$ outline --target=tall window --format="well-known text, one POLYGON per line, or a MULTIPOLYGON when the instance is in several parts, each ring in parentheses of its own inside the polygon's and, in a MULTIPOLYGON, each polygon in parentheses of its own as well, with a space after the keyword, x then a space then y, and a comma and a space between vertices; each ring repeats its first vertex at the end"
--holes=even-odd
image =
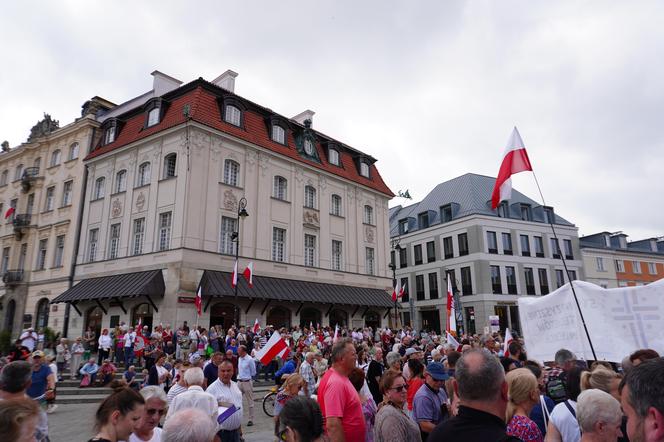
POLYGON ((422 248, 421 244, 418 244, 414 246, 414 265, 419 265, 423 263, 422 248))
POLYGON ((407 219, 402 219, 404 220, 399 220, 398 224, 398 228, 399 234, 403 234, 408 233, 409 229, 409 224, 407 219))
POLYGON ((360 165, 360 175, 364 177, 369 178, 370 174, 370 170, 369 165, 365 162, 361 162, 360 165))
POLYGON ((148 118, 147 127, 150 127, 159 123, 160 112, 160 108, 159 107, 155 107, 148 112, 148 118))
POLYGON ((6 273, 8 271, 9 267, 9 261, 11 249, 10 247, 5 247, 4 249, 3 247, 2 258, 2 274, 6 273))
POLYGON ((425 292, 424 279, 424 275, 416 275, 416 298, 418 301, 425 300, 425 292))
POLYGON ((564 274, 563 270, 559 269, 557 269, 555 270, 556 280, 556 285, 558 289, 564 285, 564 274))
POLYGON ((308 208, 315 208, 316 206, 316 190, 314 187, 310 186, 306 185, 308 186, 305 186, 304 201, 304 206, 308 208))
POLYGON ((286 234, 286 230, 281 228, 273 227, 272 244, 272 260, 279 262, 285 262, 285 248, 286 234))
POLYGON ((104 145, 109 144, 115 142, 117 124, 115 121, 111 121, 106 129, 104 133, 104 145))
POLYGON ((340 164, 339 157, 339 152, 335 149, 329 149, 329 162, 334 165, 338 165, 340 164))
POLYGON ((648 264, 649 274, 654 275, 658 274, 657 273, 656 263, 652 262, 648 262, 648 264))
POLYGON ((52 167, 59 165, 61 161, 61 152, 58 148, 52 152, 49 165, 52 167))
POLYGON ((134 219, 133 228, 133 234, 132 255, 139 255, 143 253, 144 236, 145 222, 145 218, 134 219))
POLYGON ((27 247, 28 247, 27 243, 22 243, 21 246, 20 250, 18 266, 18 270, 22 270, 21 271, 25 269, 25 265, 27 254, 27 247))
POLYGON ((54 206, 55 190, 55 186, 50 186, 52 187, 47 188, 46 193, 45 207, 45 211, 49 211, 53 210, 54 206))
POLYGON ((372 225, 374 224, 374 217, 373 210, 372 206, 368 205, 364 205, 364 223, 372 225))
POLYGON ((520 209, 521 219, 525 221, 532 221, 532 217, 531 206, 527 204, 521 204, 520 209))
POLYGON ((464 256, 469 254, 468 243, 468 238, 467 233, 463 233, 458 235, 459 256, 464 256))
POLYGON ((28 196, 26 211, 28 215, 33 213, 34 206, 35 194, 33 193, 28 196))
POLYGON ((315 267, 316 249, 316 236, 307 234, 305 234, 304 239, 304 265, 310 267, 315 267))
POLYGON ((165 212, 160 214, 159 221, 159 251, 167 250, 170 248, 171 228, 172 216, 172 212, 165 212))
POLYGON ((339 195, 333 194, 331 197, 331 210, 330 212, 332 215, 341 216, 341 198, 339 195))
POLYGON ((65 235, 60 235, 56 237, 54 261, 53 266, 56 268, 62 267, 63 265, 64 250, 65 242, 65 235))
POLYGON ((232 105, 225 105, 225 111, 224 120, 227 122, 236 126, 240 126, 241 122, 241 113, 240 109, 232 105))
POLYGON ((537 257, 544 257, 544 253, 543 238, 540 236, 534 236, 533 240, 534 238, 535 252, 537 257))
POLYGON ((272 125, 272 140, 278 143, 282 144, 286 144, 285 141, 285 131, 281 126, 277 125, 272 125))
POLYGON ((367 247, 366 250, 366 254, 365 265, 366 273, 370 275, 374 275, 375 273, 375 258, 374 249, 372 248, 367 247))
POLYGON ((72 204, 73 188, 73 181, 68 181, 64 183, 62 205, 63 207, 68 206, 72 204))
POLYGON ((550 238, 552 256, 554 259, 558 259, 561 257, 561 253, 559 245, 557 238, 550 238))
POLYGON ((563 242, 564 250, 566 259, 570 260, 574 259, 573 253, 572 244, 571 240, 567 239, 564 239, 563 242))
POLYGON ((332 240, 332 269, 335 270, 341 271, 343 264, 342 255, 343 251, 342 247, 342 242, 337 240, 332 240))
POLYGON ((118 172, 117 172, 116 176, 115 187, 115 192, 117 193, 126 191, 127 176, 127 172, 126 170, 122 170, 118 172))
POLYGON ((624 261, 622 260, 616 260, 615 263, 616 268, 616 272, 625 272, 624 261))
POLYGON ((16 165, 14 181, 15 180, 16 181, 21 180, 23 173, 23 165, 21 164, 20 163, 17 167, 16 165))
POLYGON ((492 231, 487 231, 487 238, 488 252, 492 254, 496 254, 498 253, 496 232, 492 231))
POLYGON ((545 295, 549 293, 548 277, 546 269, 542 268, 538 269, 538 274, 540 286, 540 291, 541 295, 545 295))
POLYGON ((446 237, 444 238, 443 239, 443 245, 444 259, 450 259, 454 257, 453 244, 453 238, 451 237, 446 237))
POLYGON ((435 243, 434 241, 430 241, 426 243, 427 257, 427 263, 434 262, 436 259, 435 243))
POLYGON ((513 253, 511 237, 510 233, 503 232, 501 235, 502 239, 503 247, 503 253, 507 255, 512 255, 513 253))
POLYGON ((226 184, 237 187, 239 179, 239 172, 240 164, 230 159, 226 159, 224 162, 224 169, 223 182, 226 184))
POLYGON ((96 256, 98 244, 99 229, 91 229, 89 233, 88 256, 88 262, 93 262, 96 260, 96 256))
POLYGON ((399 254, 400 268, 404 268, 407 267, 408 263, 407 255, 407 248, 403 247, 399 250, 399 254))
POLYGON ((115 259, 118 257, 121 225, 120 222, 115 224, 111 225, 110 229, 109 246, 109 259, 115 259))
POLYGON ((430 299, 437 299, 439 294, 438 291, 438 284, 437 273, 429 273, 428 277, 429 283, 429 295, 430 299))
POLYGON ((10 224, 14 220, 18 203, 18 199, 12 199, 10 202, 10 207, 14 209, 9 219, 10 224))
POLYGON ((74 143, 69 147, 68 160, 70 160, 77 159, 79 155, 79 143, 74 143))
POLYGON ((285 177, 279 176, 274 176, 273 196, 274 198, 285 201, 287 198, 287 181, 285 177))
POLYGON ((568 274, 569 280, 574 281, 572 280, 577 280, 577 272, 574 270, 568 270, 568 274))
POLYGON ((545 222, 549 224, 553 224, 555 219, 553 209, 549 207, 545 207, 544 210, 544 214, 545 222))
POLYGON ((37 172, 38 175, 41 164, 41 158, 39 157, 35 159, 33 163, 33 167, 36 168, 37 172))
POLYGON ((473 292, 472 286, 471 269, 470 267, 462 267, 460 270, 461 275, 462 293, 464 295, 471 295, 473 292))
POLYGON ((529 295, 535 295, 535 293, 534 273, 532 268, 525 267, 524 270, 524 274, 526 286, 526 293, 529 295))
POLYGON ((166 178, 171 178, 176 176, 177 156, 177 153, 172 153, 167 155, 164 159, 164 169, 163 176, 166 180, 166 178))
POLYGON ((222 217, 221 223, 220 240, 220 253, 224 254, 233 255, 235 254, 235 243, 233 240, 233 233, 237 231, 237 220, 234 218, 226 217, 222 217))
POLYGON ((145 162, 140 165, 138 169, 137 186, 138 187, 146 185, 150 183, 150 162, 145 162))
POLYGON ((520 235, 521 251, 522 256, 530 256, 530 249, 529 236, 527 235, 520 235))
POLYGON ((637 274, 641 274, 642 273, 641 266, 641 262, 639 261, 632 261, 632 265, 633 273, 637 274))
POLYGON ((492 285, 492 290, 493 294, 498 294, 502 293, 502 288, 500 272, 500 267, 491 265, 490 268, 491 281, 492 285))
POLYGON ((105 193, 105 178, 103 177, 99 177, 95 182, 94 192, 93 197, 94 200, 103 198, 105 193))
POLYGON ((597 271, 603 272, 606 271, 604 264, 604 259, 601 257, 596 257, 596 261, 597 271))
POLYGON ((506 266, 505 268, 506 278, 508 293, 511 294, 517 294, 517 290, 516 275, 515 268, 511 266, 506 266))
POLYGON ((4 170, 0 175, 0 186, 4 186, 7 185, 8 181, 8 170, 4 170))
POLYGON ((47 247, 48 239, 41 239, 39 242, 39 246, 37 260, 37 267, 36 265, 37 270, 44 270, 45 268, 47 252, 47 247))

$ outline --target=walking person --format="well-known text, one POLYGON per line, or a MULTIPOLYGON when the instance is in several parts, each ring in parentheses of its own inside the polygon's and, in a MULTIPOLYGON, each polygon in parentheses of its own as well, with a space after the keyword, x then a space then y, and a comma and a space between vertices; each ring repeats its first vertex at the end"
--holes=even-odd
POLYGON ((61 338, 56 348, 56 355, 55 360, 57 368, 57 380, 60 381, 62 380, 62 375, 65 369, 66 363, 70 358, 70 353, 68 344, 68 340, 65 338, 61 338))
POLYGON ((306 397, 310 397, 315 392, 316 378, 313 370, 314 352, 307 352, 304 361, 300 366, 299 373, 305 381, 305 386, 304 393, 306 397))
POLYGON ((238 348, 238 386, 241 392, 242 392, 243 400, 246 398, 249 410, 249 414, 247 426, 252 426, 254 417, 254 406, 253 379, 256 374, 256 365, 254 360, 247 352, 246 345, 240 345, 238 348))

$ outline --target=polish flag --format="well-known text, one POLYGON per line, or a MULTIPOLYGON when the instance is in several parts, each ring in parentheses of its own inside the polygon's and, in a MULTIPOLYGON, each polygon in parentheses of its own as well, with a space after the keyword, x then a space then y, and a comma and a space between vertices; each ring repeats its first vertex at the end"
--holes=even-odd
POLYGON ((238 264, 237 259, 234 264, 234 267, 232 275, 232 279, 231 284, 233 288, 237 286, 238 278, 238 264))
POLYGON ((447 343, 453 345, 457 351, 460 346, 460 344, 455 338, 448 330, 446 333, 446 337, 447 343))
POLYGON ((400 288, 398 294, 398 295, 401 299, 404 295, 405 293, 405 288, 404 286, 400 284, 399 286, 400 288))
POLYGON ((249 262, 249 263, 243 273, 244 278, 246 279, 250 288, 254 287, 253 286, 253 262, 249 262))
POLYGON ((402 296, 403 294, 403 290, 399 279, 397 279, 392 295, 392 301, 396 303, 398 298, 402 296))
POLYGON ((271 361, 277 356, 281 354, 284 350, 288 348, 286 342, 277 331, 275 331, 264 346, 256 353, 256 356, 263 365, 267 365, 271 361))
POLYGON ((288 343, 287 342, 286 348, 285 348, 277 355, 283 360, 285 360, 288 356, 290 352, 290 347, 288 343))
POLYGON ((195 304, 198 316, 201 316, 202 312, 202 288, 203 287, 199 286, 196 296, 195 300, 195 304))
POLYGON ((525 171, 532 171, 532 167, 527 154, 524 144, 516 127, 515 126, 508 142, 495 184, 492 194, 492 209, 496 209, 501 201, 510 199, 512 187, 511 184, 511 176, 517 173, 525 171))
POLYGON ((504 357, 508 357, 510 356, 509 349, 509 345, 513 340, 513 338, 509 328, 506 328, 505 335, 503 353, 504 353, 504 357))
POLYGON ((455 311, 454 300, 452 288, 451 278, 448 274, 447 283, 447 324, 446 331, 451 333, 455 333, 457 332, 455 311))
POLYGON ((253 330, 252 330, 254 334, 258 333, 260 331, 260 327, 258 318, 256 318, 255 321, 253 328, 253 330))
POLYGON ((5 213, 4 218, 6 219, 10 217, 15 211, 15 208, 10 206, 5 213))

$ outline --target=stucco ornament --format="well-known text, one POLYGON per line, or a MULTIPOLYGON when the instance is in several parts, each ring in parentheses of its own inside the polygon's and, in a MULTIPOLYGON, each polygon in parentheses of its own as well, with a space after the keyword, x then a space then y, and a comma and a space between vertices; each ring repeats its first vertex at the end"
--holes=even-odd
POLYGON ((372 227, 366 226, 365 231, 365 238, 368 243, 373 243, 375 235, 374 230, 372 227))
POLYGON ((237 198, 231 190, 226 190, 223 195, 223 205, 224 209, 231 211, 236 211, 238 201, 237 198))
POLYGON ((122 214, 122 204, 119 199, 120 198, 115 198, 117 199, 114 199, 111 205, 111 216, 114 218, 120 217, 122 214))
POLYGON ((143 192, 140 192, 138 196, 136 202, 136 207, 138 210, 139 211, 143 211, 146 202, 146 198, 143 192))
POLYGON ((304 224, 315 227, 319 227, 320 225, 320 221, 318 212, 314 210, 304 210, 303 215, 303 220, 304 224))

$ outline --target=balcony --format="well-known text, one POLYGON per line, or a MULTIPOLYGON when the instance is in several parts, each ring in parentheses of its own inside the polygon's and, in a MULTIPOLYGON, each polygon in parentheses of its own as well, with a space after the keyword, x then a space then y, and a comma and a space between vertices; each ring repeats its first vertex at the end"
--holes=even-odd
POLYGON ((29 228, 31 223, 31 214, 15 214, 12 223, 14 228, 14 232, 16 236, 16 238, 20 240, 22 237, 25 229, 29 228))
POLYGON ((29 167, 25 169, 21 178, 21 184, 23 192, 28 192, 32 187, 33 183, 36 181, 39 176, 39 167, 29 167))
POLYGON ((24 271, 22 270, 8 270, 3 273, 2 279, 4 283, 8 286, 13 286, 23 281, 24 271))

